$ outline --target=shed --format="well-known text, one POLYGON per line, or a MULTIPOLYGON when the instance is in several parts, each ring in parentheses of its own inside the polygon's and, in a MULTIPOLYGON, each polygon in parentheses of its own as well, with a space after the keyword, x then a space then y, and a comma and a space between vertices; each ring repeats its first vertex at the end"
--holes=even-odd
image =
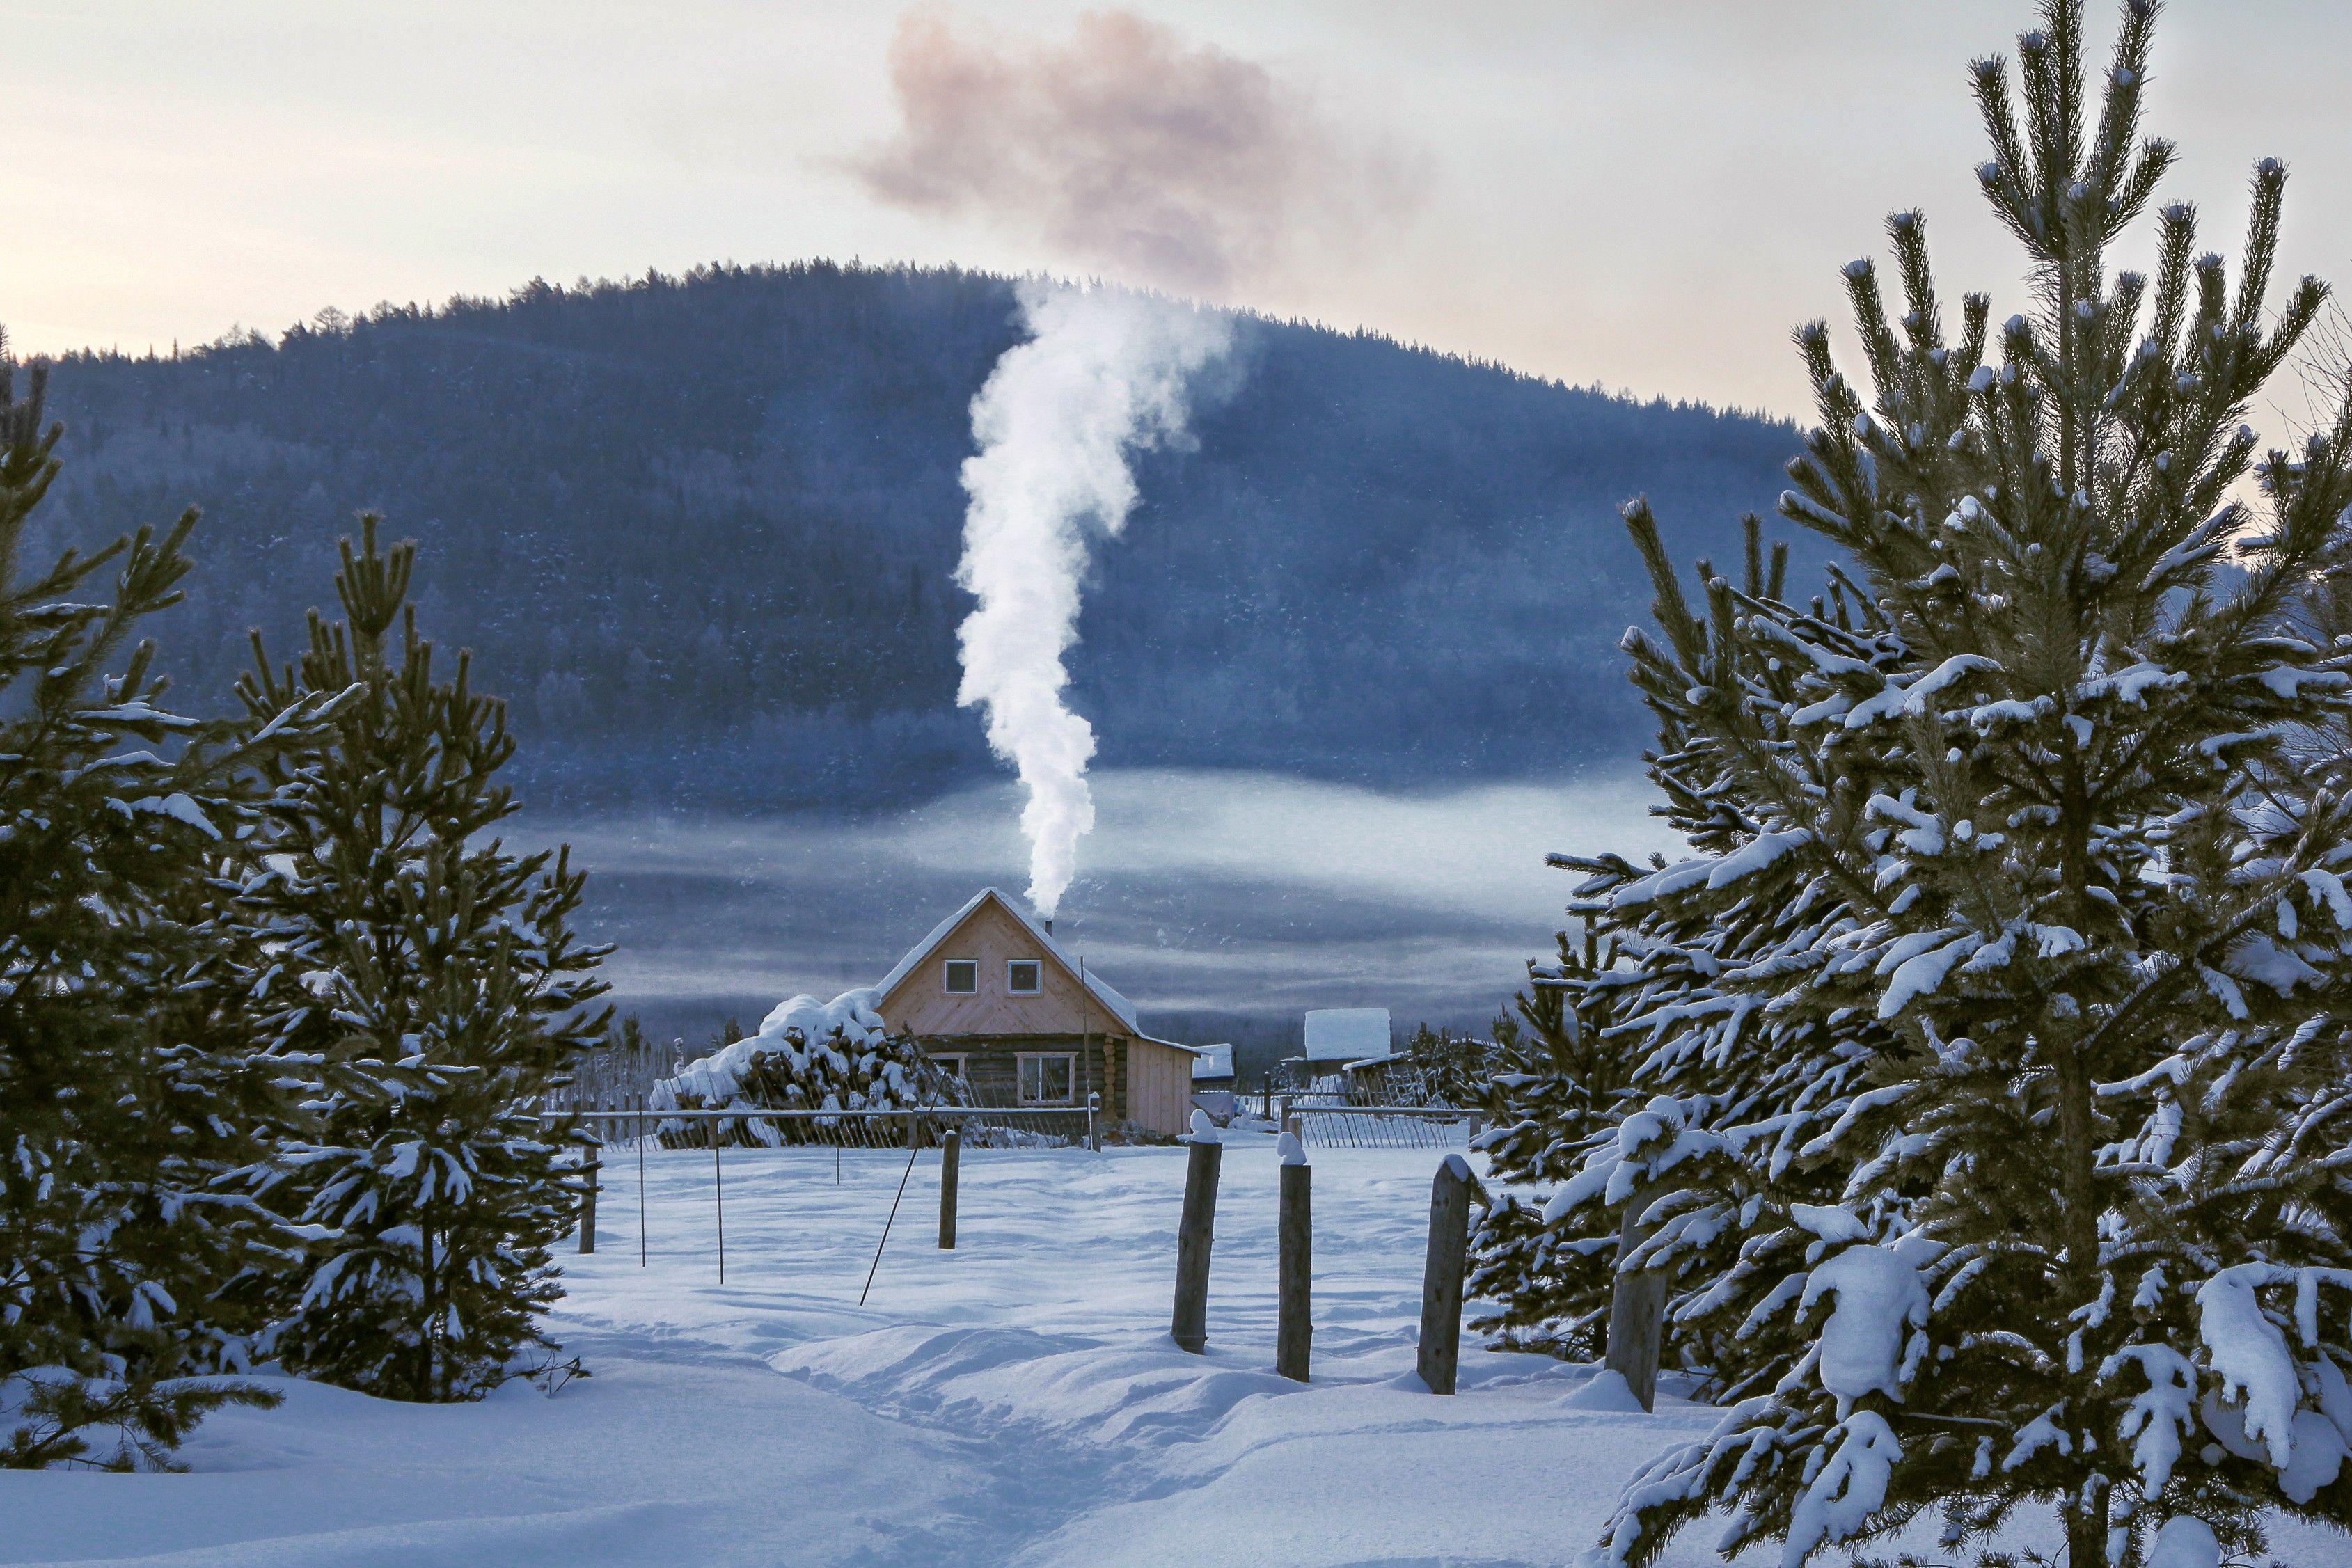
POLYGON ((1190 1048, 1143 1034, 1131 1002, 1059 946, 1045 925, 1000 891, 986 887, 916 944, 877 987, 877 1009, 890 1030, 912 1036, 926 1053, 968 1080, 985 1103, 1083 1107, 1089 1093, 1101 1093, 1104 1115, 1159 1134, 1181 1134, 1188 1126, 1195 1056, 1190 1048))
POLYGON ((1388 1055, 1392 1050, 1390 1012, 1385 1008, 1316 1009, 1305 1013, 1303 1060, 1313 1069, 1339 1071, 1349 1063, 1388 1055))
POLYGON ((1233 1045, 1227 1041, 1193 1047, 1194 1056, 1192 1070, 1192 1081, 1196 1089, 1230 1087, 1236 1077, 1233 1045))

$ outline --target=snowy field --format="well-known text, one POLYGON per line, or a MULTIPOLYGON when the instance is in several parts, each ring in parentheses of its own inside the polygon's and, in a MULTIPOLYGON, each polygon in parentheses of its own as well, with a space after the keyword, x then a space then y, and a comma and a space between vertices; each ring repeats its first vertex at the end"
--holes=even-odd
MULTIPOLYGON (((594 1374, 550 1396, 518 1382, 480 1405, 416 1407, 289 1381, 281 1408, 215 1414, 184 1452, 189 1474, 137 1476, 0 1472, 0 1561, 310 1568, 601 1564, 1285 1564, 1309 1567, 1566 1563, 1591 1542, 1621 1478, 1663 1446, 1705 1431, 1708 1411, 1665 1400, 1655 1416, 1586 1406, 1586 1371, 1540 1358, 1465 1351, 1459 1396, 1431 1396, 1412 1374, 1433 1151, 1315 1150, 1317 1287, 1314 1385, 1274 1376, 1276 1165, 1269 1145, 1255 1140, 1225 1155, 1206 1357, 1185 1356, 1166 1337, 1182 1150, 967 1152, 958 1251, 936 1249, 939 1155, 921 1155, 865 1308, 856 1300, 906 1158, 882 1151, 828 1152, 729 1150, 724 1156, 725 1283, 719 1280, 710 1154, 655 1152, 647 1157, 643 1267, 635 1163, 615 1150, 594 1257, 562 1256, 571 1291, 551 1327, 594 1374)), ((2352 1568, 2352 1542, 2281 1529, 2273 1550, 2298 1568, 2352 1568)), ((1717 1563, 1702 1529, 1666 1555, 1672 1568, 1717 1563)))

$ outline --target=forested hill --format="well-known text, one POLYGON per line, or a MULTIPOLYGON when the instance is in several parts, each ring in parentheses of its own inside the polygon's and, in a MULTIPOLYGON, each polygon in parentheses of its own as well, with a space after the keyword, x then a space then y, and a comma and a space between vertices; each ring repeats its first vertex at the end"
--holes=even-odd
MULTIPOLYGON (((877 805, 974 778, 989 768, 976 716, 954 709, 956 627, 969 603, 956 586, 969 401, 1019 330, 1009 281, 960 271, 866 270, 817 264, 559 288, 535 283, 505 300, 378 309, 348 326, 228 341, 169 360, 79 355, 57 368, 52 407, 69 426, 54 512, 82 538, 204 507, 198 577, 163 628, 187 705, 224 704, 253 625, 290 653, 308 606, 331 600, 336 540, 367 507, 423 544, 419 590, 427 635, 473 648, 479 684, 509 697, 533 800, 573 804, 877 805)), ((1076 704, 1102 734, 1102 764, 1270 768, 1397 786, 1553 773, 1595 758, 1629 759, 1646 734, 1614 645, 1649 595, 1614 508, 1634 492, 1652 495, 1679 555, 1737 559, 1736 516, 1769 507, 1794 434, 1761 419, 1570 389, 1368 337, 1253 319, 1235 367, 1197 413, 1198 449, 1149 457, 1129 534, 1101 549, 1073 664, 1076 704)))

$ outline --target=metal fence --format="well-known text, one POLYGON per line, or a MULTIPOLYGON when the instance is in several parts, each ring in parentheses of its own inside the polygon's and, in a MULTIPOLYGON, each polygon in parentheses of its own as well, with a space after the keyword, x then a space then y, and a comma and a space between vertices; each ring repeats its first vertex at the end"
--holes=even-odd
POLYGON ((900 1149, 935 1145, 947 1129, 956 1127, 966 1148, 1099 1146, 1098 1100, 1091 1095, 1087 1103, 1070 1107, 929 1106, 917 1108, 835 1110, 730 1108, 663 1109, 646 1104, 562 1107, 549 1113, 575 1118, 593 1128, 600 1143, 608 1146, 644 1143, 672 1148, 804 1146, 900 1149))
MULTIPOLYGON (((544 1121, 584 1123, 593 1142, 581 1151, 579 1250, 595 1251, 598 1197, 635 1166, 639 1265, 649 1261, 646 1191, 646 1151, 649 1145, 710 1150, 714 1254, 720 1283, 726 1280, 724 1148, 834 1147, 907 1150, 908 1163, 899 1186, 899 1198, 922 1149, 938 1145, 950 1127, 963 1148, 1098 1147, 1098 1096, 1076 1107, 930 1107, 841 1111, 744 1108, 661 1109, 646 1104, 551 1106, 541 1113, 544 1121)), ((887 1220, 867 1279, 868 1288, 890 1229, 887 1220)))
POLYGON ((1477 1112, 1440 1105, 1397 1106, 1297 1100, 1283 1108, 1286 1127, 1295 1122, 1302 1142, 1308 1146, 1374 1148, 1463 1148, 1480 1128, 1484 1117, 1477 1112))

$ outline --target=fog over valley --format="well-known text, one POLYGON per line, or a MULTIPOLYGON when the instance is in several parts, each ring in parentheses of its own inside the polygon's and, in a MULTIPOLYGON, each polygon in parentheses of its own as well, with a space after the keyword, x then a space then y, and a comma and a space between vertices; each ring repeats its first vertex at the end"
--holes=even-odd
MULTIPOLYGON (((1525 961, 1548 951, 1575 878, 1544 864, 1546 853, 1672 851, 1672 835, 1652 818, 1637 774, 1594 771, 1570 781, 1401 794, 1262 773, 1117 768, 1093 776, 1098 815, 1055 935, 1139 1005, 1148 1027, 1271 1045, 1311 1006, 1387 1006, 1399 1022, 1483 1026, 1525 979, 1525 961)), ((698 1045, 728 1017, 748 1024, 785 996, 870 985, 933 925, 983 884, 1018 893, 1028 853, 1018 830, 1018 787, 1007 781, 959 791, 919 808, 853 819, 807 812, 761 818, 638 812, 525 819, 516 835, 537 842, 565 839, 593 873, 587 928, 620 947, 609 967, 617 1005, 698 1045)))

